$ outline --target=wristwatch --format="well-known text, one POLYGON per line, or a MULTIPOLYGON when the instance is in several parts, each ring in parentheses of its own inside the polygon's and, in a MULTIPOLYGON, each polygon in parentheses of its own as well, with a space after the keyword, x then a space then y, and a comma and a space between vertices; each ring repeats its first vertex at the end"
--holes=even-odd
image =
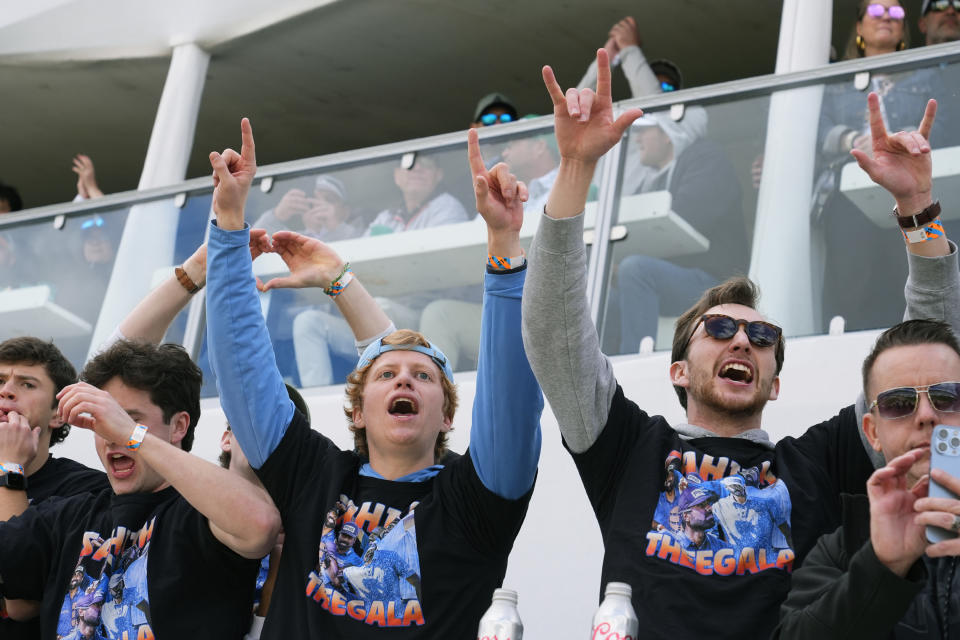
POLYGON ((941 212, 941 206, 938 200, 937 200, 917 214, 911 215, 901 215, 897 208, 894 207, 892 214, 896 219, 899 225, 903 229, 911 229, 921 227, 938 218, 941 212))
POLYGON ((0 466, 0 487, 5 487, 15 490, 21 490, 25 491, 27 488, 27 480, 22 466, 15 463, 2 463, 0 466))

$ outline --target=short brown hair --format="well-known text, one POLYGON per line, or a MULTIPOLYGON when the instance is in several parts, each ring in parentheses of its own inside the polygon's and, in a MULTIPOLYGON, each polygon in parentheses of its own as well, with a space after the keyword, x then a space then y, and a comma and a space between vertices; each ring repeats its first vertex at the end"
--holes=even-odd
POLYGON ((118 378, 129 387, 147 392, 152 403, 161 409, 163 420, 169 423, 175 414, 185 410, 189 416, 189 426, 180 444, 183 451, 190 451, 194 438, 194 432, 200 416, 200 391, 202 384, 202 373, 182 346, 174 344, 156 344, 139 341, 119 340, 96 356, 87 363, 81 375, 82 380, 101 389, 114 378, 118 378))
MULTIPOLYGON (((366 429, 356 426, 353 421, 353 407, 363 408, 363 391, 366 381, 366 375, 376 360, 374 359, 363 367, 352 371, 348 376, 345 389, 346 399, 344 410, 350 431, 354 434, 355 451, 364 458, 369 458, 366 429)), ((382 340, 383 344, 432 347, 430 343, 421 333, 407 329, 402 329, 393 332, 382 340)), ((440 378, 444 394, 443 415, 452 421, 458 405, 457 387, 440 370, 440 378)), ((434 448, 434 458, 437 462, 447 453, 447 433, 441 431, 438 435, 434 448)))
MULTIPOLYGON (((741 276, 731 278, 720 284, 705 291, 696 304, 676 320, 671 360, 675 362, 685 359, 688 346, 694 332, 702 316, 712 307, 727 304, 736 304, 756 309, 760 296, 759 288, 748 278, 741 276)), ((785 342, 781 333, 775 348, 776 369, 775 374, 779 374, 783 364, 785 352, 785 342)), ((674 389, 683 408, 687 409, 687 398, 686 389, 675 385, 674 389)))
MULTIPOLYGON (((25 336, 8 339, 0 343, 0 363, 7 364, 43 365, 54 386, 52 402, 53 408, 57 407, 58 403, 56 396, 63 388, 77 381, 77 373, 73 366, 56 346, 51 342, 34 337, 25 336)), ((51 430, 49 444, 52 446, 64 440, 70 431, 70 425, 65 423, 62 427, 51 430)))

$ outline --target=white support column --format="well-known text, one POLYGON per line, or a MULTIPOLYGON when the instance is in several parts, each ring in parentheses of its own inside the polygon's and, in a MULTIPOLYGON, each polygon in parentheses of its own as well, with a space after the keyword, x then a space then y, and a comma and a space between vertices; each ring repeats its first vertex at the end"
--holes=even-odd
MULTIPOLYGON (((819 285, 812 276, 810 217, 810 201, 817 148, 817 134, 823 86, 812 86, 773 93, 771 97, 768 119, 762 181, 759 192, 750 270, 750 276, 761 287, 763 311, 782 325, 788 335, 809 334, 818 329, 819 285)), ((784 0, 779 40, 776 73, 787 73, 828 64, 832 19, 832 0, 784 0)))
MULTIPOLYGON (((153 276, 157 269, 170 266, 173 260, 179 210, 170 199, 136 206, 131 209, 118 249, 112 276, 91 343, 91 355, 107 339, 122 320, 149 291, 153 276)), ((138 189, 145 189, 173 184, 184 180, 195 133, 195 128, 210 55, 192 43, 175 47, 157 112, 138 189)))

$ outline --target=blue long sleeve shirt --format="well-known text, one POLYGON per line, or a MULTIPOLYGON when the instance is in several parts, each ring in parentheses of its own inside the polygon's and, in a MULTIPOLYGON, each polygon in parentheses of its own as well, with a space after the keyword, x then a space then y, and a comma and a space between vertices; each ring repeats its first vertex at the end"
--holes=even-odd
MULTIPOLYGON (((253 468, 261 467, 280 442, 295 412, 287 395, 262 315, 249 250, 249 227, 239 231, 226 231, 211 223, 207 262, 207 328, 211 365, 215 374, 222 407, 240 445, 253 468)), ((489 271, 486 275, 476 393, 469 449, 472 460, 483 485, 501 497, 516 500, 532 487, 541 446, 539 422, 544 400, 526 357, 520 333, 520 305, 526 268, 521 268, 505 272, 489 271)), ((439 471, 440 465, 432 465, 403 479, 422 479, 439 471)), ((374 471, 366 464, 362 473, 374 475, 374 471)))

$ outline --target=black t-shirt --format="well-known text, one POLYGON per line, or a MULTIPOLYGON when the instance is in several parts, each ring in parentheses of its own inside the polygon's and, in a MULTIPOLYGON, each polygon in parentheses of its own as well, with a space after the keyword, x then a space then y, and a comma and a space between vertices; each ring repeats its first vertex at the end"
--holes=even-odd
POLYGON ((840 525, 840 493, 862 493, 873 469, 859 436, 854 407, 847 407, 830 420, 810 428, 801 438, 783 438, 775 448, 740 438, 708 437, 682 440, 662 416, 649 416, 626 398, 618 386, 611 407, 609 418, 598 440, 587 451, 573 456, 601 528, 605 549, 601 584, 619 580, 633 586, 633 602, 644 637, 668 639, 721 637, 766 638, 777 624, 779 607, 789 589, 791 571, 822 535, 840 525))
POLYGON ((40 620, 43 640, 82 632, 85 625, 94 626, 97 636, 113 640, 145 638, 194 638, 236 640, 249 628, 253 594, 252 588, 259 562, 242 558, 215 539, 205 518, 171 487, 158 493, 117 495, 108 490, 98 494, 50 499, 0 526, 0 590, 7 597, 42 601, 40 620))
MULTIPOLYGON (((57 496, 66 497, 89 493, 95 493, 111 488, 104 472, 95 470, 68 458, 55 458, 50 455, 44 465, 28 478, 27 496, 31 505, 36 505, 51 497, 57 496)), ((0 611, 0 640, 36 640, 41 637, 39 619, 24 623, 20 623, 4 618, 0 611)))
POLYGON ((512 545, 525 515, 531 492, 517 500, 506 500, 489 491, 479 479, 469 455, 444 458, 444 468, 434 477, 422 482, 397 482, 358 475, 363 459, 351 452, 340 451, 329 439, 312 430, 297 411, 283 439, 258 473, 282 514, 285 538, 279 573, 262 638, 375 638, 385 634, 391 638, 472 638, 494 589, 501 585, 512 545))
POLYGON ((110 488, 109 482, 104 472, 92 469, 80 463, 68 458, 57 458, 50 456, 44 465, 28 478, 27 495, 31 505, 37 504, 51 497, 68 497, 88 493, 97 493, 110 488))

